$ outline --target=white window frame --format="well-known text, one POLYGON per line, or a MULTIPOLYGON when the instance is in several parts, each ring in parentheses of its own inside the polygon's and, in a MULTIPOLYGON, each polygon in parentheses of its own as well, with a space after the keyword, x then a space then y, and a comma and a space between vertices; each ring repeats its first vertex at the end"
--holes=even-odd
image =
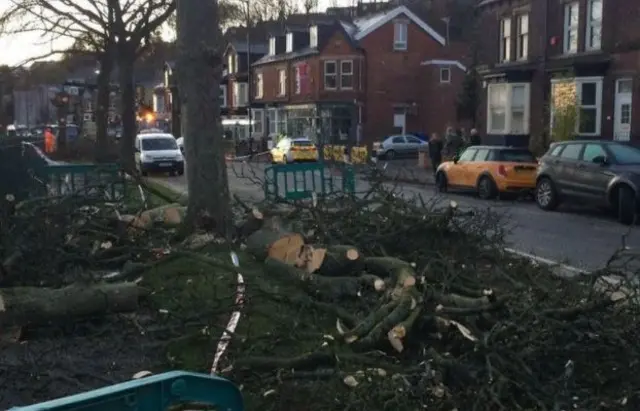
POLYGON ((323 82, 324 90, 336 90, 338 86, 338 62, 335 60, 324 60, 323 82), (327 87, 327 79, 332 77, 335 79, 335 87, 327 87), (333 64, 335 69, 333 73, 327 73, 327 67, 329 64, 333 64))
MULTIPOLYGON (((603 77, 575 77, 577 78, 565 79, 552 79, 551 101, 553 101, 553 85, 555 84, 567 82, 574 83, 576 87, 577 108, 578 112, 576 124, 575 133, 578 136, 588 136, 592 137, 601 135, 602 119, 602 108, 603 86, 603 77), (596 124, 595 131, 591 133, 585 132, 580 132, 580 109, 596 109, 596 124), (583 106, 581 102, 582 84, 587 83, 596 83, 596 100, 595 105, 583 106)), ((550 116, 550 126, 553 127, 554 120, 553 122, 554 111, 552 105, 550 116)))
POLYGON ((310 37, 310 48, 314 48, 318 47, 318 26, 311 26, 309 31, 310 37))
POLYGON ((585 41, 585 50, 600 50, 602 45, 602 24, 603 4, 603 0, 589 0, 587 6, 587 13, 585 41), (594 19, 592 15, 593 7, 595 3, 599 3, 600 13, 600 19, 594 19), (597 37, 597 40, 593 38, 593 32, 598 29, 601 31, 597 37))
POLYGON ((301 95, 301 75, 300 68, 299 66, 295 66, 294 71, 295 69, 295 94, 299 95, 300 93, 301 95))
POLYGON ((251 112, 251 118, 253 134, 263 135, 264 131, 264 110, 262 109, 252 109, 251 112), (256 121, 257 118, 260 118, 260 122, 256 121), (259 128, 258 130, 258 126, 259 124, 259 128))
POLYGON ((288 32, 286 35, 286 52, 288 53, 293 52, 293 44, 294 46, 293 38, 293 34, 292 32, 288 32))
POLYGON ((248 90, 247 83, 243 82, 237 82, 233 84, 232 107, 244 107, 248 105, 248 90))
POLYGON ((227 94, 227 85, 220 85, 220 91, 223 101, 220 105, 220 108, 226 108, 227 106, 228 97, 227 94))
POLYGON ((258 73, 257 72, 256 77, 255 98, 260 99, 262 99, 264 95, 264 77, 263 73, 258 73))
POLYGON ((451 76, 452 72, 450 67, 441 67, 439 70, 439 77, 440 83, 451 83, 451 76), (447 76, 443 76, 444 73, 447 73, 447 76))
POLYGON ((525 13, 516 15, 516 35, 517 33, 516 42, 517 40, 516 49, 516 60, 525 60, 528 58, 529 50, 529 32, 530 22, 528 13, 525 13))
POLYGON ((408 26, 409 22, 405 20, 400 21, 394 21, 394 43, 393 48, 397 51, 406 51, 408 48, 408 26))
POLYGON ((275 55, 276 53, 276 38, 274 37, 270 37, 269 40, 269 55, 275 55))
POLYGON ((579 20, 579 2, 575 1, 570 3, 565 4, 564 9, 563 41, 563 50, 564 54, 574 54, 578 52, 579 44, 578 46, 579 20), (576 38, 575 48, 571 48, 571 38, 576 38), (575 14, 576 20, 572 25, 571 18, 575 14))
POLYGON ((282 68, 283 69, 278 69, 278 96, 285 96, 287 91, 287 76, 286 69, 282 68))
POLYGON ((531 87, 530 83, 496 83, 487 85, 487 134, 501 135, 516 134, 529 134, 530 130, 530 116, 531 94, 531 87), (525 93, 524 120, 524 129, 515 133, 512 127, 512 91, 514 87, 524 87, 525 93), (505 125, 503 129, 497 129, 492 126, 492 110, 491 100, 490 96, 492 91, 498 88, 505 88, 506 100, 504 109, 505 113, 505 125))
POLYGON ((512 55, 511 56, 512 44, 512 17, 505 17, 500 20, 500 62, 506 62, 511 61, 512 55))
POLYGON ((354 64, 353 60, 342 60, 339 62, 340 72, 339 85, 342 90, 354 90, 354 64), (343 78, 348 76, 351 80, 351 86, 344 86, 343 78), (350 67, 350 71, 345 71, 343 66, 346 62, 350 67))

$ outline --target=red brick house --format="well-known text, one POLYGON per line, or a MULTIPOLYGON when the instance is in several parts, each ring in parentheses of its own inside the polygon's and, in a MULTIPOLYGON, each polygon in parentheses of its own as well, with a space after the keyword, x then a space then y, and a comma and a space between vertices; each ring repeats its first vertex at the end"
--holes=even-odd
POLYGON ((313 24, 309 27, 289 26, 282 32, 271 34, 268 54, 252 65, 252 104, 264 104, 264 111, 252 109, 256 134, 261 136, 283 134, 316 138, 318 134, 324 138, 324 142, 373 142, 393 133, 412 132, 442 132, 447 125, 453 125, 456 120, 456 99, 466 70, 463 47, 448 45, 442 21, 428 23, 406 7, 400 6, 379 13, 350 21, 336 19, 313 24))
POLYGON ((553 100, 561 86, 570 85, 576 93, 579 119, 576 126, 575 135, 581 138, 600 138, 640 142, 640 25, 640 6, 621 0, 482 0, 478 6, 478 25, 481 29, 478 72, 483 76, 483 122, 489 142, 526 145, 531 137, 545 142, 549 137, 554 115, 553 100))

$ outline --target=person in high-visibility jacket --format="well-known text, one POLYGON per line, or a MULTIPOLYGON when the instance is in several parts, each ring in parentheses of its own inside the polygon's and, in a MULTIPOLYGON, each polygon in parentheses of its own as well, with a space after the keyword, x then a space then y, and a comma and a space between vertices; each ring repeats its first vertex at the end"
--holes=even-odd
POLYGON ((45 152, 48 153, 53 153, 55 150, 55 137, 51 130, 50 129, 46 129, 44 133, 45 152))

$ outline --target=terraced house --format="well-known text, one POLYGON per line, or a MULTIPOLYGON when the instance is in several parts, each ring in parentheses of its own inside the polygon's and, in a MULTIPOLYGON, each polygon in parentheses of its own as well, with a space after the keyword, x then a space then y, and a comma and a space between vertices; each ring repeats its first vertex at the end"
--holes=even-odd
POLYGON ((575 94, 578 118, 575 125, 575 135, 584 138, 601 138, 635 142, 640 142, 640 24, 640 4, 618 0, 483 0, 478 5, 479 26, 481 30, 479 53, 480 65, 477 70, 483 75, 485 122, 488 142, 526 145, 530 139, 551 135, 560 95, 568 90, 575 94))
POLYGON ((255 134, 270 135, 286 134, 293 137, 306 136, 314 139, 320 137, 327 143, 367 142, 377 140, 392 133, 438 131, 455 122, 455 101, 467 68, 464 61, 466 48, 447 43, 445 24, 439 19, 429 23, 405 6, 399 6, 372 15, 351 20, 338 16, 306 26, 287 25, 282 32, 273 32, 269 39, 267 55, 253 64, 252 106, 264 105, 264 109, 252 109, 255 134))

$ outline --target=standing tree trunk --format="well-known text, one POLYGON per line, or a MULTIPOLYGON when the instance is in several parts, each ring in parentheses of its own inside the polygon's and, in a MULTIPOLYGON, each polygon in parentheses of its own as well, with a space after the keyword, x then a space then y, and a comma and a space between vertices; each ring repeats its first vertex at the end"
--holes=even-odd
POLYGON ((188 103, 188 110, 183 114, 186 124, 185 143, 189 200, 185 228, 190 229, 205 225, 210 220, 213 224, 213 229, 219 234, 226 236, 230 235, 230 203, 227 170, 224 155, 222 127, 220 121, 219 88, 222 71, 222 62, 220 44, 222 38, 218 23, 218 2, 209 0, 177 0, 177 49, 179 50, 178 69, 180 92, 182 103, 188 103))
POLYGON ((121 95, 122 113, 122 135, 120 139, 120 165, 127 173, 134 173, 136 169, 135 164, 134 139, 137 133, 136 110, 134 75, 135 52, 132 52, 127 45, 121 45, 118 50, 119 76, 119 82, 121 95))
POLYGON ((104 53, 100 60, 100 71, 97 80, 97 94, 96 123, 97 129, 95 150, 95 159, 97 163, 103 163, 114 160, 110 156, 112 142, 109 141, 108 130, 108 117, 110 101, 110 93, 111 91, 110 78, 113 71, 113 63, 112 56, 108 53, 104 53))

